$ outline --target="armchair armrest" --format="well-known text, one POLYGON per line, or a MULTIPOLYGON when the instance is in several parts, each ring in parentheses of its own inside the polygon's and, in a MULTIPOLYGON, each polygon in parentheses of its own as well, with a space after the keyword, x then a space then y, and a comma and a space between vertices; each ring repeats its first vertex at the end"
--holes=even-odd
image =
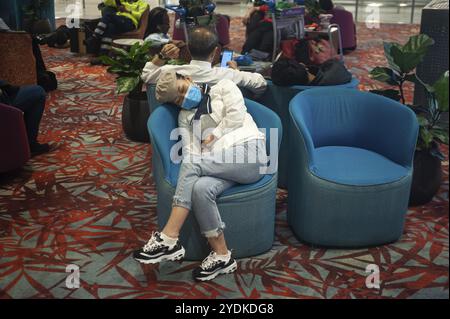
POLYGON ((179 111, 175 106, 163 104, 157 107, 150 116, 148 122, 148 128, 153 148, 155 155, 159 156, 164 170, 163 175, 170 182, 176 181, 176 177, 178 174, 178 169, 179 163, 174 163, 171 159, 171 151, 173 146, 177 143, 177 139, 171 139, 172 131, 178 127, 178 115, 179 111))

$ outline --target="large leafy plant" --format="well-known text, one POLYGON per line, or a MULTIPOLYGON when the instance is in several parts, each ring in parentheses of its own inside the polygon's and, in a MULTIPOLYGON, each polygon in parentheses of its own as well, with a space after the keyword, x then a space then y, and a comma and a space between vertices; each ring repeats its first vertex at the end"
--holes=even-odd
MULTIPOLYGON (((145 41, 142 45, 138 42, 132 45, 129 51, 122 49, 123 48, 112 47, 113 57, 104 55, 100 57, 101 61, 105 64, 110 66, 107 71, 118 75, 116 79, 117 87, 117 94, 129 93, 130 97, 139 98, 143 90, 143 82, 141 78, 142 71, 146 63, 152 59, 151 55, 149 53, 150 48, 152 45, 152 41, 145 41)), ((185 62, 179 59, 173 59, 168 62, 168 64, 175 65, 185 64, 185 62)))
POLYGON ((138 42, 132 45, 129 51, 122 49, 123 48, 112 47, 112 49, 114 56, 112 57, 104 55, 100 57, 101 60, 104 64, 109 65, 108 72, 113 73, 118 75, 116 79, 117 89, 117 94, 129 93, 131 97, 135 97, 138 98, 143 90, 143 82, 141 78, 142 71, 145 65, 151 59, 149 52, 151 45, 151 41, 147 41, 142 44, 138 42))
POLYGON ((437 157, 443 160, 443 155, 439 152, 438 143, 448 144, 448 130, 440 124, 441 113, 448 112, 448 71, 444 73, 438 81, 431 85, 425 83, 419 78, 415 72, 417 65, 422 61, 430 46, 434 45, 434 40, 425 34, 422 34, 410 37, 407 43, 403 45, 397 43, 389 42, 384 42, 384 52, 388 63, 388 67, 376 67, 370 71, 370 77, 393 87, 388 89, 374 90, 370 92, 383 95, 398 101, 412 108, 416 112, 420 128, 417 149, 423 151, 428 151, 432 155, 437 157), (407 103, 404 92, 404 85, 408 82, 412 82, 424 86, 427 96, 427 104, 416 106, 407 103))
POLYGON ((317 22, 320 20, 318 16, 326 11, 322 10, 317 0, 305 0, 304 3, 306 10, 311 18, 315 21, 317 22))

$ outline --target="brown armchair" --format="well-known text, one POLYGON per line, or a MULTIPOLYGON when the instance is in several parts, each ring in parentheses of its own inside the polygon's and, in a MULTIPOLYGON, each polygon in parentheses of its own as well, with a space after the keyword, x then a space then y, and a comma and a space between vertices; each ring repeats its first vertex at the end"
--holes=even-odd
POLYGON ((23 32, 7 31, 9 32, 0 32, 0 79, 6 81, 11 84, 16 86, 37 84, 36 61, 33 53, 32 44, 32 39, 29 33, 23 32))

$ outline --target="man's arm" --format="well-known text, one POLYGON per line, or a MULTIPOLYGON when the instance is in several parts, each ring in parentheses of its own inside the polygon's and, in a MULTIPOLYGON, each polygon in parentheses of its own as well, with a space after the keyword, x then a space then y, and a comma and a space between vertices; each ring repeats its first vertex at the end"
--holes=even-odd
POLYGON ((253 93, 258 97, 264 93, 267 87, 267 82, 261 74, 242 71, 236 69, 232 69, 232 76, 231 80, 239 87, 247 89, 253 93))
POLYGON ((161 69, 166 63, 168 59, 174 59, 178 58, 180 51, 178 47, 173 44, 169 43, 164 46, 161 51, 160 55, 155 55, 151 61, 146 63, 143 70, 141 77, 143 81, 147 84, 155 84, 157 81, 161 73, 161 69))

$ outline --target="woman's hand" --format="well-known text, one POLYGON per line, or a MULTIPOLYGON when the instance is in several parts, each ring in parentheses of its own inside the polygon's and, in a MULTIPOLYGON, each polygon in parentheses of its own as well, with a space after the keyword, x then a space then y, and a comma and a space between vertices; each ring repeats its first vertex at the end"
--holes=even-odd
POLYGON ((211 144, 214 141, 215 137, 215 136, 211 134, 207 136, 202 142, 202 147, 208 147, 210 143, 211 144))
POLYGON ((215 137, 214 135, 210 134, 203 140, 202 145, 202 151, 207 151, 208 149, 210 150, 212 142, 214 141, 215 137))

